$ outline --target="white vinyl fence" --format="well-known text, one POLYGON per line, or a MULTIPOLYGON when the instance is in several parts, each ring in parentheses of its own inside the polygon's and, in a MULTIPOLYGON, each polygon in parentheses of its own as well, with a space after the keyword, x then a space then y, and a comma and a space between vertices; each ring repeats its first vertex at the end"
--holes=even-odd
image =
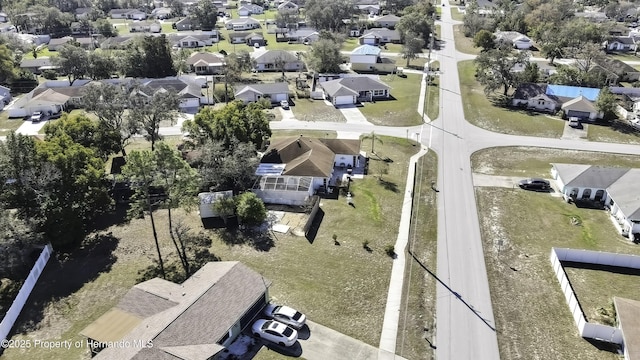
POLYGON ((566 261, 578 263, 593 264, 640 269, 640 256, 583 250, 560 248, 552 248, 550 258, 553 268, 570 309, 575 322, 581 336, 587 338, 591 338, 622 345, 623 343, 623 335, 621 329, 615 327, 591 323, 587 322, 586 318, 579 303, 564 269, 561 262, 566 261))
POLYGON ((51 244, 47 244, 42 251, 34 266, 32 268, 27 278, 18 293, 11 306, 0 323, 0 338, 5 341, 13 326, 35 285, 50 257, 52 252, 52 248, 51 244))

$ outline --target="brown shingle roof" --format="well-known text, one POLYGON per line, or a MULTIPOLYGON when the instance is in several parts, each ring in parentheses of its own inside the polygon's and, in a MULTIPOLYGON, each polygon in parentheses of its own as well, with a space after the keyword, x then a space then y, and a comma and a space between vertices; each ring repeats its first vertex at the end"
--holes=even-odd
POLYGON ((354 155, 358 155, 360 152, 360 148, 361 144, 360 140, 335 139, 320 139, 320 141, 336 154, 354 155))
POLYGON ((285 170, 282 175, 301 176, 328 177, 332 175, 335 153, 318 139, 310 138, 301 136, 299 137, 289 137, 277 139, 269 146, 261 160, 261 163, 267 163, 286 164, 285 170))

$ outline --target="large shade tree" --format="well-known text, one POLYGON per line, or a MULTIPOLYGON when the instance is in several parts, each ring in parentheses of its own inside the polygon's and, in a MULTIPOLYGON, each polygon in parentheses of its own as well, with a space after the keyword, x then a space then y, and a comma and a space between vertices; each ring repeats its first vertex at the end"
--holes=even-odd
POLYGON ((485 94, 488 94, 502 88, 503 95, 507 95, 509 90, 518 84, 519 78, 517 74, 511 70, 518 64, 526 66, 529 61, 529 54, 526 52, 515 52, 507 46, 489 50, 483 52, 475 59, 476 67, 476 75, 478 80, 484 87, 485 94))
POLYGON ((200 110, 195 116, 193 120, 186 120, 183 125, 183 130, 188 132, 190 138, 196 143, 201 145, 209 140, 222 142, 225 146, 229 146, 235 140, 245 143, 251 143, 257 148, 261 148, 264 141, 271 136, 271 132, 268 120, 261 105, 254 103, 245 104, 241 101, 237 100, 218 110, 207 107, 200 110))
POLYGON ((163 138, 160 133, 160 125, 163 121, 171 124, 175 124, 180 101, 178 95, 172 91, 156 90, 149 87, 142 87, 134 91, 131 97, 131 108, 128 115, 131 122, 136 121, 144 132, 145 138, 151 142, 151 150, 155 150, 155 143, 163 138))

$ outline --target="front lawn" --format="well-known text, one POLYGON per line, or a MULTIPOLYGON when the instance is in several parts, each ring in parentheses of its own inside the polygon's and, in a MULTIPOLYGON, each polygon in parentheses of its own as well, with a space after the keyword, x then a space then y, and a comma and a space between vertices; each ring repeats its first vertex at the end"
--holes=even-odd
MULTIPOLYGON (((381 158, 371 158, 369 166, 370 175, 351 184, 354 206, 348 206, 343 196, 339 200, 322 199, 318 231, 308 239, 291 235, 269 233, 265 242, 256 243, 251 239, 223 236, 224 230, 204 230, 197 212, 173 211, 174 219, 211 238, 210 253, 225 261, 234 260, 241 261, 273 282, 269 292, 273 301, 291 305, 306 313, 309 319, 377 347, 381 330, 392 261, 385 251, 385 246, 395 243, 406 181, 408 158, 418 150, 405 139, 382 137, 375 150, 381 158), (362 245, 366 239, 369 251, 362 245)), ((149 219, 135 219, 127 223, 106 217, 99 237, 84 248, 70 255, 69 260, 59 265, 55 256, 43 275, 44 282, 39 282, 17 325, 18 333, 12 339, 69 340, 84 340, 79 332, 118 302, 156 257, 149 219)), ((7 349, 4 354, 9 359, 75 359, 88 357, 87 348, 51 350, 33 347, 27 351, 7 349)), ((166 210, 158 210, 154 214, 164 258, 177 261, 167 230, 166 210)), ((369 141, 363 141, 362 150, 370 153, 369 141)))
POLYGON ((597 152, 544 148, 520 147, 493 147, 495 148, 484 149, 472 154, 471 161, 473 172, 491 175, 533 177, 550 177, 551 163, 589 164, 593 165, 619 167, 640 167, 640 157, 634 155, 612 154, 597 152))
POLYGON ((396 353, 407 359, 431 359, 435 357, 435 348, 429 345, 435 343, 436 287, 436 280, 429 272, 436 273, 437 219, 436 193, 431 189, 431 180, 437 179, 437 157, 434 152, 430 151, 418 161, 414 194, 412 220, 412 227, 409 237, 408 249, 416 258, 407 253, 404 288, 399 321, 396 353))
POLYGON ((390 92, 393 99, 389 100, 377 101, 373 103, 366 102, 360 110, 369 122, 377 125, 392 126, 410 126, 422 124, 421 115, 417 112, 422 76, 417 74, 407 74, 407 78, 402 78, 395 75, 391 75, 381 76, 379 79, 391 87, 390 92))
POLYGON ((305 98, 294 99, 295 105, 290 107, 296 119, 303 121, 339 122, 345 123, 346 119, 339 110, 334 107, 335 106, 328 105, 322 100, 314 100, 305 98))
POLYGON ((556 138, 561 138, 564 127, 564 121, 533 112, 515 109, 509 109, 495 106, 487 99, 482 86, 475 78, 475 66, 472 60, 459 62, 458 66, 460 77, 460 86, 466 120, 477 126, 491 131, 508 134, 556 138))
POLYGON ((459 9, 457 5, 453 6, 450 7, 450 8, 452 19, 456 21, 463 21, 465 13, 461 11, 459 11, 459 9))
POLYGON ((472 38, 465 37, 463 31, 463 25, 454 25, 454 39, 456 50, 465 53, 474 55, 478 55, 480 53, 481 49, 475 46, 472 38))
MULTIPOLYGON (((612 224, 606 211, 579 208, 547 193, 530 192, 518 189, 488 188, 477 188, 476 193, 488 276, 500 350, 500 358, 509 359, 519 358, 524 354, 535 354, 538 359, 620 359, 617 354, 601 350, 586 340, 577 336, 577 329, 550 263, 549 256, 552 247, 562 247, 634 254, 640 254, 640 246, 634 245, 620 236, 612 224), (578 225, 574 225, 572 218, 580 219, 578 225)), ((602 298, 627 294, 623 292, 611 293, 608 287, 590 286, 588 290, 593 297, 602 298)), ((624 282, 624 287, 637 289, 638 280, 624 282)))
POLYGON ((7 110, 0 113, 0 136, 4 136, 8 135, 11 131, 15 131, 23 124, 24 120, 21 118, 15 118, 9 119, 7 110))
POLYGON ((640 131, 634 128, 624 120, 618 120, 612 121, 610 125, 602 124, 588 124, 588 133, 587 137, 589 141, 594 141, 616 143, 640 144, 640 131))

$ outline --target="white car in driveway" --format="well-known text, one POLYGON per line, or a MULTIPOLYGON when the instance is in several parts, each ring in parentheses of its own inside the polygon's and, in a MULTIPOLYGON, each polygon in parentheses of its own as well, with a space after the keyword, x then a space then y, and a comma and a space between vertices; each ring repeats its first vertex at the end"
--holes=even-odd
POLYGON ((280 345, 290 347, 296 343, 298 336, 297 331, 280 322, 273 320, 260 319, 255 322, 252 327, 252 331, 255 336, 280 345))
POLYGON ((287 306, 277 305, 270 303, 266 307, 264 313, 267 317, 271 318, 279 322, 283 323, 296 329, 302 328, 305 324, 306 320, 306 316, 298 311, 292 308, 287 306))

